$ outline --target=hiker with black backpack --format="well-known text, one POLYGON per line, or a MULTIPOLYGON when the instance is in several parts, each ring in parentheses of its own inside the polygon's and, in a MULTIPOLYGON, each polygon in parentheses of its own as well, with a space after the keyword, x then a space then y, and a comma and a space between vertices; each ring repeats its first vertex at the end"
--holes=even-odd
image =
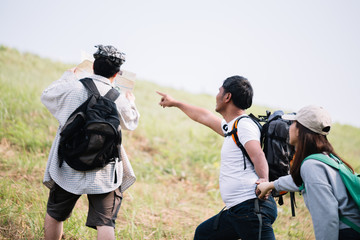
POLYGON ((115 223, 122 200, 122 193, 135 182, 135 176, 128 158, 121 142, 121 130, 134 130, 138 124, 139 115, 135 103, 135 97, 131 92, 121 93, 114 88, 114 78, 121 73, 120 68, 125 61, 125 55, 112 46, 97 45, 97 50, 94 54, 95 59, 93 65, 94 74, 85 79, 78 80, 74 71, 70 70, 65 72, 61 78, 53 83, 43 91, 41 98, 42 102, 59 122, 59 127, 50 151, 43 181, 44 185, 50 189, 44 225, 45 239, 61 239, 63 228, 63 223, 70 215, 77 201, 82 194, 86 194, 89 202, 89 207, 86 225, 97 230, 98 239, 115 239, 115 223))
POLYGON ((331 118, 328 112, 324 109, 318 106, 311 105, 304 107, 298 111, 296 115, 283 115, 282 118, 289 120, 293 120, 289 130, 289 143, 295 147, 295 154, 289 175, 281 177, 272 182, 265 182, 258 184, 257 191, 260 199, 273 189, 280 191, 284 191, 301 192, 304 198, 305 203, 311 215, 316 239, 319 240, 360 240, 360 176, 355 173, 352 167, 336 154, 331 144, 327 138, 331 128, 331 118))
POLYGON ((221 152, 221 158, 219 182, 221 195, 226 207, 216 215, 200 224, 196 229, 194 239, 198 240, 203 239, 214 239, 225 240, 240 239, 244 240, 265 239, 275 239, 272 224, 275 220, 277 216, 277 209, 276 204, 272 196, 267 199, 258 199, 255 193, 256 182, 268 181, 268 165, 260 144, 260 131, 258 126, 249 118, 245 118, 240 121, 237 128, 237 132, 240 140, 247 152, 251 161, 245 156, 241 150, 227 133, 231 132, 231 127, 235 121, 240 116, 247 116, 245 110, 252 106, 253 90, 251 84, 246 78, 239 76, 233 76, 226 79, 220 88, 216 98, 216 106, 215 111, 222 115, 223 119, 212 112, 206 109, 191 105, 174 99, 170 96, 164 93, 158 92, 161 97, 160 106, 164 107, 177 107, 186 114, 189 118, 210 128, 223 137, 225 137, 221 152))

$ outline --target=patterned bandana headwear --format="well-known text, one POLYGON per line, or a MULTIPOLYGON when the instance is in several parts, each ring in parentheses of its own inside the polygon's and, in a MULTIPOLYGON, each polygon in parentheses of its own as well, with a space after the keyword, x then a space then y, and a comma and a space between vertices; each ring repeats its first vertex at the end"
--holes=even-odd
POLYGON ((102 57, 107 58, 111 61, 115 63, 116 65, 121 66, 125 61, 125 53, 119 51, 114 47, 110 45, 106 46, 101 45, 97 45, 96 48, 98 48, 97 52, 93 54, 94 58, 97 59, 102 57))

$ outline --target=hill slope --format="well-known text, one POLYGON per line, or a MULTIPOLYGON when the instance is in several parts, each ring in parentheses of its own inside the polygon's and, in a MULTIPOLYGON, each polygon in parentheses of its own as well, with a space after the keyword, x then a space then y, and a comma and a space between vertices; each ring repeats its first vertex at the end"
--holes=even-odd
MULTIPOLYGON (((140 125, 134 132, 124 132, 124 145, 132 162, 138 181, 125 193, 116 228, 117 237, 121 239, 191 239, 196 226, 204 220, 215 214, 223 207, 218 188, 219 155, 223 139, 205 127, 191 121, 182 113, 175 109, 162 109, 158 104, 160 97, 154 92, 157 90, 169 93, 175 97, 209 109, 214 109, 215 100, 213 96, 191 94, 181 91, 165 88, 149 82, 138 80, 134 91, 138 108, 141 114, 140 125)), ((63 72, 74 66, 40 58, 32 54, 24 54, 1 45, 0 50, 0 216, 0 239, 40 239, 43 234, 43 218, 45 213, 48 190, 42 184, 42 177, 46 164, 47 156, 57 129, 57 123, 41 103, 40 98, 42 90, 52 82, 61 76, 63 72)), ((311 219, 300 197, 298 197, 297 217, 292 220, 287 198, 284 206, 279 208, 279 217, 274 226, 278 239, 313 239, 311 219)), ((359 168, 360 144, 360 129, 349 126, 335 125, 331 137, 338 152, 359 168)), ((70 219, 64 225, 65 239, 90 239, 96 237, 96 231, 84 227, 87 210, 87 199, 82 197, 70 219)), ((264 112, 264 107, 253 107, 250 111, 258 114, 264 112)))

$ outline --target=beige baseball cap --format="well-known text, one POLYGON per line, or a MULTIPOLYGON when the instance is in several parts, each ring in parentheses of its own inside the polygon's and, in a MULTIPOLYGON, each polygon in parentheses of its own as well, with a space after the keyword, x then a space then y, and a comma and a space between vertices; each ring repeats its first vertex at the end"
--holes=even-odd
POLYGON ((321 107, 313 105, 309 105, 300 109, 296 114, 296 115, 291 114, 293 115, 288 114, 282 116, 283 119, 288 120, 295 120, 297 121, 305 127, 311 130, 316 133, 323 135, 328 135, 331 127, 331 123, 332 123, 330 115, 326 110, 321 107))

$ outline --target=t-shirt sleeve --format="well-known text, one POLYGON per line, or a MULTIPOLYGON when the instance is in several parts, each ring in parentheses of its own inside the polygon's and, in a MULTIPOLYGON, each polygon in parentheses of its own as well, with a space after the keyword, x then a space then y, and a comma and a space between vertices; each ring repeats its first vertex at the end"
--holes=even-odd
POLYGON ((238 124, 238 134, 240 143, 244 146, 247 142, 253 140, 260 141, 260 135, 261 135, 259 127, 250 119, 248 118, 244 118, 240 120, 238 124))
POLYGON ((229 127, 226 121, 224 120, 226 119, 222 119, 221 123, 221 127, 224 134, 226 134, 229 128, 229 127))

